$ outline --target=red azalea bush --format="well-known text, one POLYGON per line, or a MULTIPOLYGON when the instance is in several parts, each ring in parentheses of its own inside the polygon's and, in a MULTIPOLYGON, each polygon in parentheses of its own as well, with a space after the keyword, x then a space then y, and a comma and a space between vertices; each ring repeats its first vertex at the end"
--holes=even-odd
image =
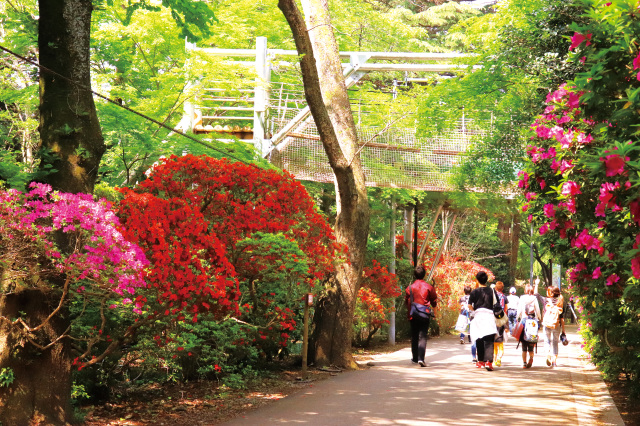
MULTIPOLYGON (((302 185, 289 174, 202 156, 187 155, 163 160, 139 186, 132 190, 123 188, 124 199, 120 206, 120 214, 127 227, 129 237, 141 245, 153 263, 147 277, 155 292, 144 301, 149 310, 157 314, 183 316, 195 322, 202 316, 213 325, 217 319, 244 323, 242 344, 259 348, 262 354, 269 357, 282 352, 292 340, 298 337, 301 299, 306 292, 318 293, 317 283, 328 278, 333 271, 332 258, 336 247, 331 228, 315 209, 313 202, 302 185)), ((166 330, 163 335, 165 342, 181 339, 173 330, 166 330)), ((201 336, 211 332, 202 329, 201 336)))
POLYGON ((459 312, 459 298, 465 294, 463 290, 465 285, 469 285, 472 289, 476 289, 477 281, 475 277, 478 272, 482 271, 486 272, 489 277, 489 282, 493 281, 495 277, 492 271, 473 261, 463 261, 454 257, 446 256, 441 259, 436 269, 434 276, 439 303, 436 318, 441 330, 445 331, 449 330, 455 325, 459 312))
POLYGON ((547 107, 532 127, 534 133, 527 151, 529 161, 519 183, 526 201, 524 209, 537 232, 538 243, 550 246, 555 260, 568 267, 568 279, 573 292, 578 298, 583 315, 583 334, 594 361, 612 378, 624 373, 634 381, 636 389, 640 392, 640 326, 637 315, 640 305, 640 162, 637 129, 640 106, 640 51, 635 40, 640 33, 636 1, 619 0, 606 3, 594 2, 589 14, 593 20, 584 27, 577 27, 569 50, 575 50, 575 60, 583 63, 585 68, 574 81, 563 86, 547 97, 547 107))
POLYGON ((364 267, 362 285, 359 291, 354 316, 354 335, 356 344, 367 346, 373 337, 380 329, 385 324, 390 323, 387 318, 389 313, 395 311, 395 298, 401 295, 401 290, 398 283, 397 275, 389 273, 387 267, 382 266, 378 261, 374 259, 371 267, 364 267))

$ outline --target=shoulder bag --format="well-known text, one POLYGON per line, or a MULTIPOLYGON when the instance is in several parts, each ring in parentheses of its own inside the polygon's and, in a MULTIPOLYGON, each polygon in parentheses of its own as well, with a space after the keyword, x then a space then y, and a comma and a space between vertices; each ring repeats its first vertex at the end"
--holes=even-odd
POLYGON ((430 319, 432 314, 432 310, 430 306, 420 304, 414 301, 413 289, 411 284, 409 288, 410 292, 410 310, 409 314, 411 319, 420 319, 425 320, 430 319))
POLYGON ((496 290, 492 290, 493 296, 493 311, 497 327, 500 327, 504 325, 508 322, 508 318, 503 309, 501 305, 497 299, 497 295, 495 291, 496 290))

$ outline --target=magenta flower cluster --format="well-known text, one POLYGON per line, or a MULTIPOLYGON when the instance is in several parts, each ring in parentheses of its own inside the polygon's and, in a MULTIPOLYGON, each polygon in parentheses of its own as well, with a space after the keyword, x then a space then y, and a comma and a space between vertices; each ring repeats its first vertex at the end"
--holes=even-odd
MULTIPOLYGON (((120 232, 120 223, 106 200, 94 201, 91 195, 63 193, 52 191, 50 185, 31 183, 29 192, 24 194, 16 190, 0 190, 0 247, 20 239, 30 246, 34 256, 44 255, 48 262, 46 266, 65 277, 71 277, 72 287, 78 294, 87 291, 112 292, 116 300, 112 307, 117 303, 128 304, 138 288, 147 287, 141 273, 149 263, 142 250, 136 245, 126 240, 120 232), (54 243, 56 231, 68 235, 73 248, 64 252, 54 243)), ((134 306, 134 312, 141 313, 140 306, 134 306)))

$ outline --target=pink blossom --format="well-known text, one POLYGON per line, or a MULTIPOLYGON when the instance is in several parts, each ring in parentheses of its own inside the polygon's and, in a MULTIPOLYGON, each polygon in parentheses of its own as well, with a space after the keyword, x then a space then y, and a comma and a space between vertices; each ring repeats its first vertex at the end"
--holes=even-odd
POLYGON ((593 138, 591 134, 587 134, 580 132, 579 134, 578 132, 576 139, 577 143, 582 144, 587 144, 593 141, 593 138))
POLYGON ((576 182, 572 181, 568 181, 563 184, 561 193, 565 196, 573 196, 581 193, 579 185, 576 182))
MULTIPOLYGON (((568 103, 567 104, 569 108, 574 109, 579 107, 579 102, 580 96, 579 94, 574 92, 570 92, 569 95, 568 103)), ((587 42, 587 47, 590 43, 591 42, 587 42)), ((589 37, 590 39, 590 34, 589 37)))
POLYGON ((596 268, 595 268, 592 274, 592 278, 594 279, 598 279, 602 276, 601 269, 602 268, 598 267, 596 268))
POLYGON ((562 160, 559 169, 561 173, 563 173, 568 170, 570 170, 574 167, 572 161, 573 160, 562 160))
POLYGON ((632 271, 633 275, 634 278, 639 279, 640 277, 640 257, 637 256, 632 259, 631 264, 632 271))
POLYGON ((632 218, 636 224, 640 225, 640 198, 629 203, 629 207, 630 213, 632 218))
POLYGON ((549 218, 551 218, 555 217, 555 205, 554 205, 550 203, 549 204, 545 204, 543 207, 544 214, 549 218))
POLYGON ((611 176, 615 176, 624 173, 624 167, 626 163, 624 158, 617 154, 612 154, 605 157, 605 159, 600 159, 605 163, 606 171, 606 176, 610 177, 611 176))
POLYGON ((537 193, 533 192, 527 192, 525 195, 526 200, 529 201, 534 200, 538 195, 537 193))
POLYGON ((592 34, 590 33, 585 34, 587 35, 583 35, 577 32, 576 31, 571 39, 572 43, 569 49, 571 51, 573 50, 581 44, 586 40, 586 46, 589 46, 591 43, 590 39, 591 41, 592 34))
POLYGON ((634 70, 640 68, 640 51, 637 56, 634 59, 632 65, 633 63, 633 68, 634 70))
POLYGON ((541 190, 544 190, 545 186, 546 188, 546 183, 544 179, 540 178, 537 178, 537 182, 539 183, 541 190))
POLYGON ((613 284, 618 282, 620 279, 620 277, 616 274, 614 273, 609 276, 606 281, 606 285, 609 286, 613 285, 613 284))
POLYGON ((539 234, 542 235, 546 234, 548 232, 549 228, 549 224, 545 223, 539 229, 539 234))
POLYGON ((518 174, 519 178, 520 176, 521 178, 518 184, 519 188, 521 188, 523 189, 528 187, 529 185, 529 179, 530 175, 527 173, 523 171, 520 171, 518 174))
POLYGON ((522 207, 522 212, 526 212, 528 209, 529 208, 529 204, 524 204, 522 207))
POLYGON ((529 223, 531 223, 533 219, 533 215, 530 214, 527 219, 529 223))
POLYGON ((606 226, 606 222, 601 220, 601 221, 598 222, 598 228, 605 228, 606 226))
POLYGON ((598 217, 606 217, 605 208, 606 210, 606 204, 602 203, 598 203, 596 206, 595 211, 595 216, 598 217))

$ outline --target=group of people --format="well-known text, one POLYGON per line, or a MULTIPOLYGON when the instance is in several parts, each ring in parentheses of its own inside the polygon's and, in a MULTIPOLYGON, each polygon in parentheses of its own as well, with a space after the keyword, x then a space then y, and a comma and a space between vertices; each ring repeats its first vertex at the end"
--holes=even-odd
MULTIPOLYGON (((537 290, 537 286, 526 285, 524 295, 517 297, 516 287, 511 287, 507 297, 504 293, 504 284, 498 280, 495 285, 487 286, 488 276, 483 270, 476 274, 477 286, 473 291, 470 286, 464 286, 464 294, 460 299, 460 314, 456 328, 460 333, 460 343, 464 344, 467 338, 471 346, 471 354, 476 367, 490 371, 501 366, 504 352, 504 343, 507 335, 516 339, 522 347, 523 368, 531 368, 540 330, 544 338, 546 358, 546 364, 550 367, 556 367, 560 341, 566 344, 564 317, 564 301, 559 288, 555 286, 548 287, 546 297, 540 295, 537 290), (504 314, 509 321, 500 320, 498 326, 496 318, 504 314)), ((437 305, 437 293, 432 285, 424 281, 425 269, 420 266, 415 268, 414 275, 416 280, 406 289, 405 296, 411 329, 412 362, 425 367, 425 353, 430 320, 437 305)))

